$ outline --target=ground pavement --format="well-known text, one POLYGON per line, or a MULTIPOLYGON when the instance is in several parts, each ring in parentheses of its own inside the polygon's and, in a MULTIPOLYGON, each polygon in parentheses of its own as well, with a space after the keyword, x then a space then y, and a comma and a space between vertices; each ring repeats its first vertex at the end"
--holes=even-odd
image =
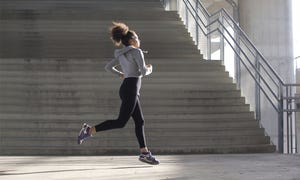
POLYGON ((166 180, 300 180, 300 154, 294 155, 272 154, 226 154, 222 155, 170 155, 156 156, 162 163, 156 166, 149 165, 138 161, 136 156, 59 156, 4 156, 0 157, 0 179, 3 180, 68 180, 77 180, 81 179, 90 180, 166 180))

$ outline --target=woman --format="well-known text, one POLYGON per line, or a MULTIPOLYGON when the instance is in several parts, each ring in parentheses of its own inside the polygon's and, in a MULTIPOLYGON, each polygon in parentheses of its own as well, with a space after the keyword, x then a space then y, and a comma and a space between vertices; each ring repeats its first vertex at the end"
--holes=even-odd
POLYGON ((110 30, 111 38, 117 47, 118 46, 123 45, 123 48, 115 50, 114 54, 115 58, 108 63, 105 67, 106 70, 115 74, 122 78, 123 82, 120 88, 119 93, 121 100, 122 101, 118 118, 115 120, 108 120, 104 122, 92 127, 86 124, 84 124, 79 134, 78 139, 78 144, 82 143, 84 139, 93 135, 97 132, 102 131, 119 128, 123 128, 131 117, 133 118, 135 125, 135 131, 138 141, 140 148, 141 153, 139 157, 140 161, 152 164, 160 164, 152 155, 150 151, 148 151, 145 140, 144 129, 144 118, 141 109, 139 98, 139 93, 141 86, 141 78, 152 73, 152 65, 150 64, 146 65, 144 59, 143 53, 141 49, 139 49, 140 45, 140 41, 136 33, 128 28, 124 23, 114 23, 110 30), (121 64, 122 71, 117 70, 115 67, 121 64))

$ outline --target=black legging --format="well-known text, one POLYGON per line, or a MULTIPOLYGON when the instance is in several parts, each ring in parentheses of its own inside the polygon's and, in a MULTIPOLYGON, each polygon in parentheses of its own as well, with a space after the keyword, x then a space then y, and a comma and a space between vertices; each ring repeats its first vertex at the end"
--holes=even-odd
POLYGON ((130 118, 131 117, 133 118, 135 125, 135 130, 136 136, 138 140, 140 148, 142 148, 146 147, 145 141, 144 128, 144 119, 139 99, 139 92, 141 85, 141 78, 130 77, 124 79, 119 91, 119 94, 122 101, 118 118, 115 120, 108 120, 95 126, 96 130, 96 132, 125 127, 126 124, 130 118))

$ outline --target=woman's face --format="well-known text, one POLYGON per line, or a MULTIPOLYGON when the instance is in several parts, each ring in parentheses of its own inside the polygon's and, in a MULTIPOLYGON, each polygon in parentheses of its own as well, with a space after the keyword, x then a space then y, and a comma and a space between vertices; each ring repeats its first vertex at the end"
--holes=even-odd
POLYGON ((140 46, 140 41, 137 35, 135 34, 130 41, 130 44, 136 48, 139 48, 140 46))

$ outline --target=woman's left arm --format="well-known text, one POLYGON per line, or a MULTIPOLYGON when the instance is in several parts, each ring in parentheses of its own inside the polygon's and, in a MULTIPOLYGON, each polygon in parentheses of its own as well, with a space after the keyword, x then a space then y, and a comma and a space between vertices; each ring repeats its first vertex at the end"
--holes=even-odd
POLYGON ((122 78, 124 75, 124 73, 116 69, 115 67, 119 65, 119 63, 118 59, 115 58, 113 59, 109 62, 106 64, 105 69, 107 72, 110 72, 117 75, 122 78))
POLYGON ((150 64, 146 65, 144 58, 144 57, 143 53, 141 49, 136 49, 134 52, 134 57, 135 61, 136 61, 141 73, 142 73, 143 76, 148 75, 152 73, 152 65, 150 64))

